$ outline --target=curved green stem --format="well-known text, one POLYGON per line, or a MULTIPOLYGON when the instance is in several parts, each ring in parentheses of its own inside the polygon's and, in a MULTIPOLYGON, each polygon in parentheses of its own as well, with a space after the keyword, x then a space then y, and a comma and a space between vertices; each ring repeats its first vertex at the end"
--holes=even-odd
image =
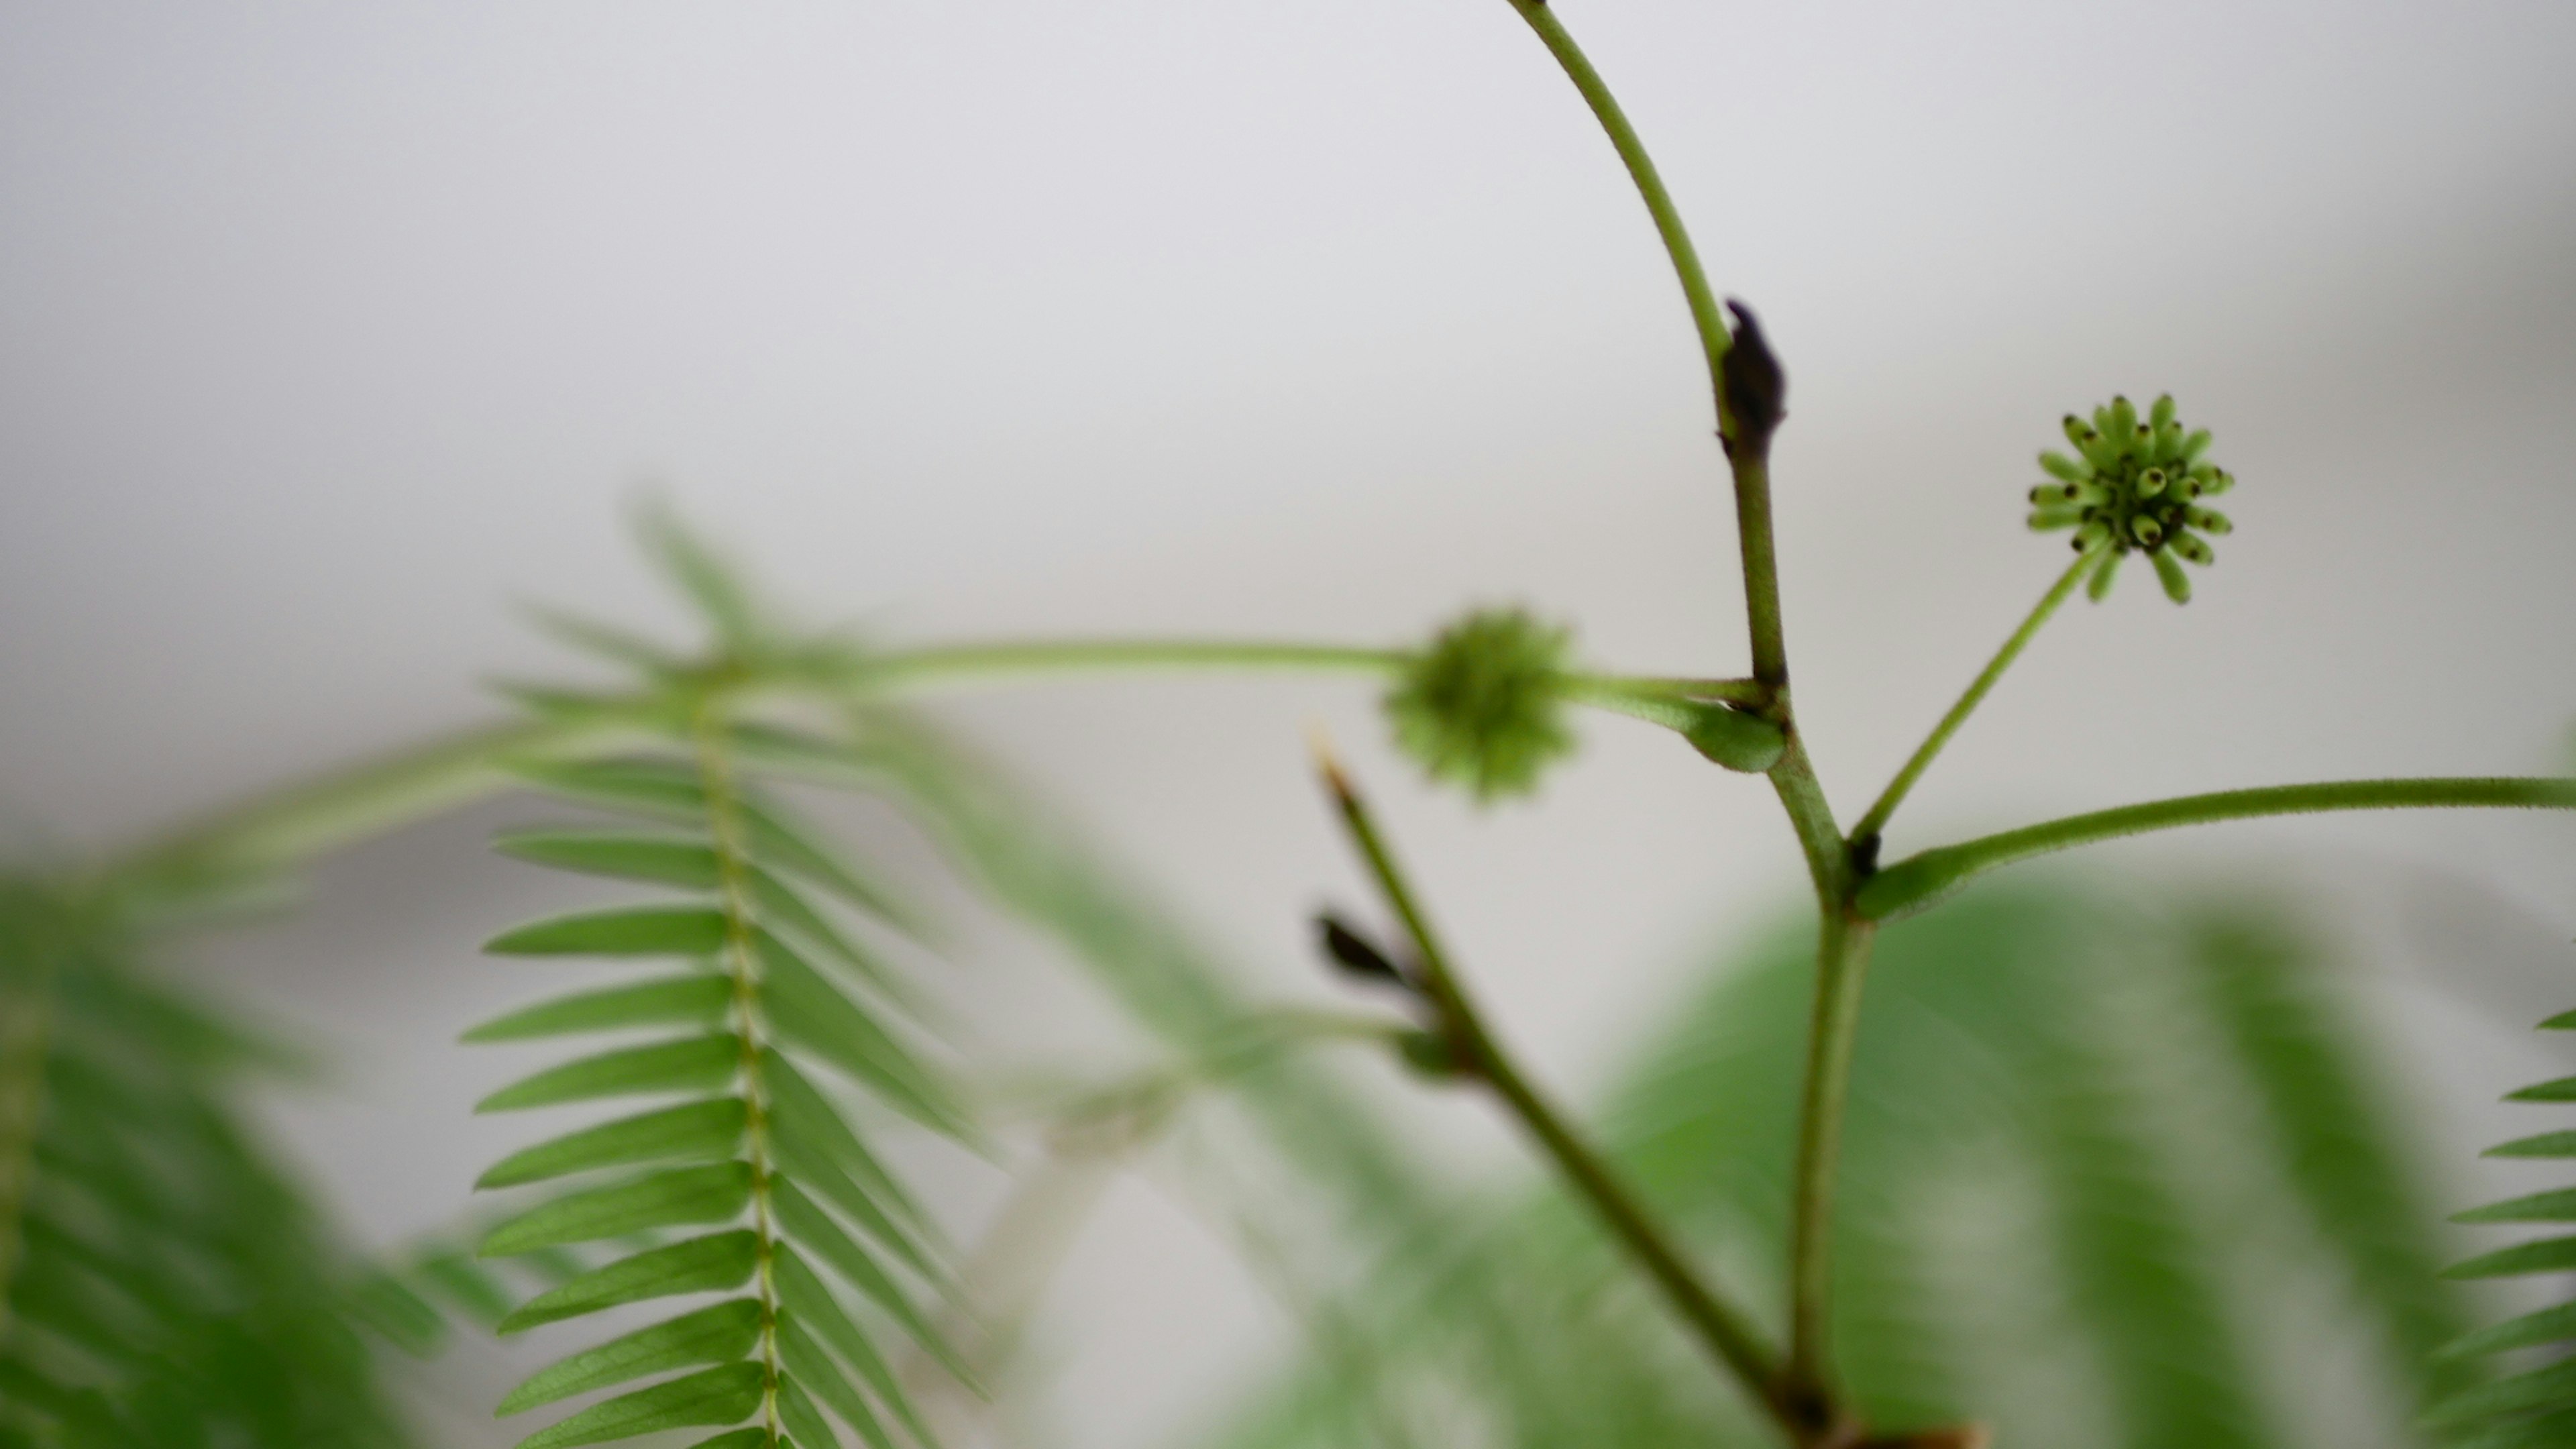
POLYGON ((1785 1375, 1789 1394, 1812 1422, 1831 1422, 1836 1398, 1830 1367, 1831 1238, 1839 1159, 1861 1000, 1877 924, 1830 908, 1822 916, 1808 1061, 1802 1091, 1791 1225, 1791 1343, 1785 1375))
POLYGON ((2576 809, 2576 778, 2438 778, 2347 781, 2218 792, 2115 808, 2048 822, 1919 853, 1881 871, 1858 891, 1854 908, 1866 919, 1891 920, 1920 911, 1985 871, 2036 855, 2134 834, 2216 822, 2298 813, 2399 808, 2487 808, 2576 809))
POLYGON ((1927 768, 2044 625, 2084 579, 2099 558, 2099 547, 2081 555, 2050 589, 1924 741, 1852 831, 1854 842, 1866 850, 1927 768))
POLYGON ((855 680, 869 688, 900 689, 965 680, 1001 682, 1028 675, 1108 669, 1272 669, 1393 675, 1403 670, 1415 657, 1411 651, 1290 642, 1145 639, 1137 640, 1015 640, 928 647, 868 656, 856 667, 855 680))
POLYGON ((1511 0, 1514 9, 1538 36, 1581 95, 1610 140, 1650 214, 1682 288, 1706 361, 1722 424, 1731 425, 1718 367, 1732 343, 1688 232, 1648 152, 1607 85, 1544 0, 1511 0))
MULTIPOLYGON (((1721 437, 1734 438, 1739 432, 1723 376, 1723 363, 1733 343, 1685 225, 1645 147, 1605 82, 1544 0, 1511 0, 1514 9, 1536 34, 1572 82, 1607 135, 1650 214, 1683 291, 1706 364, 1721 437)), ((1773 688, 1786 683, 1787 672, 1768 481, 1767 446, 1733 447, 1732 469, 1754 676, 1773 688)))
POLYGON ((193 821, 108 864, 107 872, 121 887, 144 894, 183 893, 199 884, 284 869, 507 788, 504 760, 549 757, 608 747, 629 733, 628 727, 603 718, 580 720, 548 717, 477 728, 287 786, 193 821))
POLYGON ((1794 1437, 1804 1442, 1804 1432, 1785 1394, 1771 1354, 1743 1314, 1723 1300, 1692 1265, 1656 1219, 1619 1179, 1612 1168, 1518 1069, 1489 1032, 1368 811, 1340 769, 1328 757, 1318 760, 1347 830, 1386 901, 1406 929, 1419 969, 1418 989, 1437 1014, 1441 1032, 1463 1070, 1488 1084, 1658 1286, 1716 1359, 1794 1437))

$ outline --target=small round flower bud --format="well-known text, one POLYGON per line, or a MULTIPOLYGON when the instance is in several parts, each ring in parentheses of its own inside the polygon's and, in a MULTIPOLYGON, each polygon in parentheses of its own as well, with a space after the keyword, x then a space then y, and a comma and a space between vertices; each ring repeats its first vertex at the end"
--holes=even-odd
POLYGON ((1572 752, 1575 744, 1561 696, 1571 631, 1541 624, 1523 609, 1479 610, 1445 628, 1413 661, 1382 703, 1399 745, 1435 779, 1462 782, 1481 801, 1532 791, 1546 766, 1572 752))
POLYGON ((2147 553, 2169 598, 2187 601, 2191 588, 2178 563, 2208 564, 2214 556, 2200 533, 2223 536, 2233 530, 2229 518, 2197 501, 2229 492, 2234 476, 2206 460, 2210 432, 2185 428, 2169 394, 2159 396, 2144 415, 2123 395, 2092 411, 2090 419, 2068 413, 2060 426, 2082 455, 2082 461, 2044 452, 2041 465, 2058 482, 2033 489, 2028 524, 2037 531, 2073 528, 2072 546, 2079 552, 2099 549, 2104 555, 2087 581, 2088 594, 2097 601, 2109 595, 2121 557, 2132 552, 2147 553))

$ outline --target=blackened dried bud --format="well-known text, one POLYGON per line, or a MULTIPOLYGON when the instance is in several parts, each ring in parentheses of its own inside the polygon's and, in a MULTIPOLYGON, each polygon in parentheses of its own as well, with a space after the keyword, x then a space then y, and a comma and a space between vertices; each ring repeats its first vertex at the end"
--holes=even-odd
POLYGON ((1730 457, 1747 448, 1756 459, 1767 455, 1771 436, 1785 415, 1785 377, 1751 310, 1739 300, 1730 299, 1726 305, 1736 320, 1732 343, 1720 364, 1720 383, 1733 429, 1723 439, 1730 457))
POLYGON ((1327 958, 1344 972, 1361 981, 1386 983, 1409 989, 1410 983, 1406 975, 1384 951, 1329 912, 1319 912, 1315 918, 1319 944, 1327 958))

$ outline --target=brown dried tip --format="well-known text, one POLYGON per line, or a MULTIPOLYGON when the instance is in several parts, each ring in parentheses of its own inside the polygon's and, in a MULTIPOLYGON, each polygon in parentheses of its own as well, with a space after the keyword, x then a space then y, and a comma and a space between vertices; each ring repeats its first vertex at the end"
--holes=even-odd
POLYGON ((1316 769, 1329 791, 1347 808, 1355 801, 1355 790, 1338 760, 1327 732, 1319 722, 1308 726, 1308 744, 1316 769))
POLYGON ((1720 364, 1720 382, 1732 423, 1732 431, 1724 440, 1731 457, 1740 448, 1750 448, 1756 458, 1767 453, 1771 435, 1785 415, 1785 375, 1769 347, 1754 312, 1740 300, 1730 299, 1726 306, 1736 320, 1732 342, 1720 364))
POLYGON ((1409 984, 1405 974, 1390 957, 1372 942, 1329 912, 1319 912, 1314 919, 1320 948, 1329 960, 1350 975, 1364 981, 1376 981, 1402 986, 1409 984))

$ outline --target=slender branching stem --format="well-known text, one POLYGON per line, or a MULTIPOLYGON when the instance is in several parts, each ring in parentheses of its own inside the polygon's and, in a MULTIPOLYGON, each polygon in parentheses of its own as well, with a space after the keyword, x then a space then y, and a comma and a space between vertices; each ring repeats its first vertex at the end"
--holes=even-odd
POLYGON ((1854 878, 1851 857, 1799 733, 1792 724, 1782 757, 1768 773, 1796 835, 1821 907, 1830 913, 1848 899, 1854 878))
POLYGON ((759 1346, 765 1377, 761 1415, 771 1443, 780 1442, 781 1431, 777 1393, 780 1380, 779 1313, 775 1268, 778 1233, 773 1220, 768 1102, 762 1075, 763 1019, 756 921, 746 842, 726 739, 729 725, 721 694, 701 706, 694 734, 710 832, 718 867, 718 892, 726 925, 724 962, 732 983, 732 1008, 740 1051, 740 1078, 746 1106, 746 1155, 752 1174, 752 1207, 758 1242, 757 1290, 762 1312, 759 1346))
POLYGON ((1289 642, 1182 639, 1140 640, 1009 640, 928 647, 863 656, 852 671, 856 682, 867 688, 892 690, 971 681, 1007 682, 1032 675, 1119 670, 1282 670, 1391 676, 1401 672, 1415 657, 1410 651, 1289 642))
POLYGON ((1802 1091, 1791 1223, 1791 1339, 1786 1374, 1789 1395, 1812 1420, 1831 1420, 1838 1397, 1831 1379, 1830 1324, 1833 1206, 1862 992, 1876 926, 1841 909, 1827 909, 1822 916, 1808 1061, 1802 1091))
POLYGON ((1720 1365, 1796 1438, 1801 1432, 1784 1397, 1773 1354, 1740 1311, 1725 1301, 1692 1264, 1658 1221, 1599 1154, 1521 1072, 1490 1033, 1366 807, 1338 765, 1319 752, 1319 765, 1350 837, 1386 901, 1407 932, 1419 974, 1414 984, 1437 1016, 1438 1029, 1458 1069, 1489 1086, 1663 1292, 1720 1365))
POLYGON ((1985 871, 2032 856, 2119 837, 2200 824, 2299 813, 2400 808, 2479 808, 2576 809, 2576 778, 2433 778, 2348 781, 2215 792, 2092 812, 1928 850, 1883 869, 1856 893, 1855 908, 1864 917, 1886 921, 1918 912, 1985 871))
MULTIPOLYGON (((195 886, 303 866, 316 858, 508 789, 512 762, 587 757, 668 738, 655 716, 665 695, 656 690, 626 699, 608 698, 589 710, 475 728, 249 798, 183 825, 107 862, 102 877, 138 894, 183 893, 195 886)), ((776 679, 743 678, 726 692, 737 703, 762 698, 840 697, 848 688, 904 690, 1049 674, 1128 669, 1218 670, 1243 669, 1394 675, 1414 659, 1412 652, 1309 644, 1211 641, 1015 641, 934 647, 875 656, 819 685, 808 671, 776 679)), ((1748 679, 1571 673, 1562 678, 1563 696, 1576 703, 1677 725, 1676 700, 1710 700, 1761 707, 1771 692, 1748 679)))
MULTIPOLYGON (((1609 88, 1545 0, 1511 0, 1514 9, 1536 34, 1571 81, 1610 140, 1649 213, 1682 288, 1707 367, 1721 436, 1735 437, 1739 429, 1723 378, 1723 363, 1733 343, 1685 225, 1648 152, 1609 88)), ((1787 681, 1787 665, 1777 579, 1766 449, 1735 448, 1733 478, 1755 679, 1776 689, 1787 681)))
POLYGON ((341 848, 480 799, 508 786, 503 761, 577 754, 612 747, 631 731, 607 719, 537 718, 475 728, 261 794, 183 825, 110 862, 105 874, 127 888, 182 890, 198 878, 289 869, 341 848))
POLYGON ((1890 818, 1924 772, 2031 641, 2099 561, 2101 547, 2084 552, 2053 585, 1929 735, 1853 829, 1853 840, 1863 851, 1870 851, 1890 818))

